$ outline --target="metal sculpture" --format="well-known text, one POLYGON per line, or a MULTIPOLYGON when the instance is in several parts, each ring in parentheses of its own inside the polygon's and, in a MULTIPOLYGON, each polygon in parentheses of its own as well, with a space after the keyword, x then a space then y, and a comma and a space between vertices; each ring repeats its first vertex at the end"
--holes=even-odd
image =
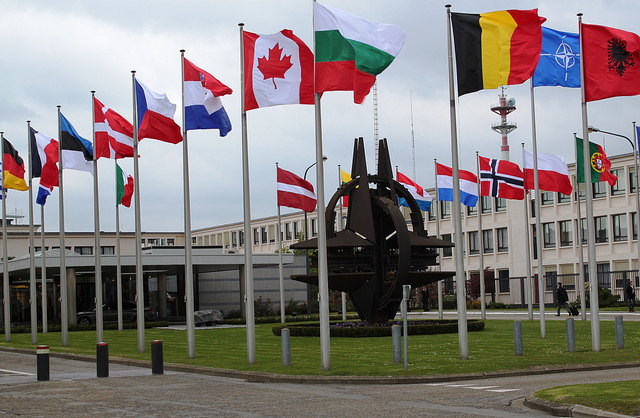
MULTIPOLYGON (((395 317, 402 300, 402 287, 407 284, 418 287, 454 276, 454 272, 435 271, 431 268, 437 265, 437 248, 453 247, 451 242, 429 237, 425 229, 421 211, 409 191, 394 179, 386 138, 380 141, 377 175, 367 174, 363 139, 358 137, 355 141, 352 168, 352 180, 338 188, 326 208, 328 283, 330 289, 348 293, 361 319, 371 323, 384 323, 395 317), (336 231, 336 205, 340 198, 349 195, 346 227, 342 231, 336 231), (404 198, 409 203, 411 230, 407 225, 407 221, 398 206, 398 197, 404 198)), ((292 280, 318 285, 318 274, 292 275, 292 280)), ((291 245, 296 249, 317 249, 318 243, 316 238, 291 245)), ((314 254, 311 258, 311 267, 317 266, 317 259, 314 254)))

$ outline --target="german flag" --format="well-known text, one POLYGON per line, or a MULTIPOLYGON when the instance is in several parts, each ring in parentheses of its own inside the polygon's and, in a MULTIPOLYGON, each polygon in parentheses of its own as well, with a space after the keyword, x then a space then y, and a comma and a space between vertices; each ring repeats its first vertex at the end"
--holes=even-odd
POLYGON ((451 13, 451 20, 453 28, 459 96, 483 89, 494 89, 504 85, 521 84, 532 76, 537 66, 542 46, 542 24, 547 19, 538 16, 537 9, 532 10, 508 10, 477 14, 451 13))
POLYGON ((3 184, 4 188, 24 191, 29 189, 24 179, 25 171, 23 159, 18 154, 18 153, 10 142, 3 137, 3 151, 4 155, 3 168, 3 184))

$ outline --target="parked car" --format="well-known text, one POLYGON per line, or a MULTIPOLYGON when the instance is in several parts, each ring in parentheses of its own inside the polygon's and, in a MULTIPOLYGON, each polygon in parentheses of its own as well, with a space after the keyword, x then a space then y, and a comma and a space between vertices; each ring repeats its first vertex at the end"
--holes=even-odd
MULTIPOLYGON (((136 303, 128 301, 123 301, 122 306, 123 322, 136 322, 137 318, 137 308, 136 303)), ((117 322, 118 318, 117 302, 111 302, 103 304, 103 323, 113 322, 117 322)), ((86 325, 96 323, 96 311, 94 306, 91 310, 77 313, 77 323, 86 325)), ((149 308, 145 306, 144 313, 145 321, 154 321, 156 317, 155 313, 149 308)))

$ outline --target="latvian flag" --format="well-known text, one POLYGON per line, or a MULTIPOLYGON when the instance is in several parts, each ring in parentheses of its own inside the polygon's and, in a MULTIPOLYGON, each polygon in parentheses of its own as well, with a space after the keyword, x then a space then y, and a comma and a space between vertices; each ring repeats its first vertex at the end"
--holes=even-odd
POLYGON ((311 183, 303 179, 288 171, 282 169, 277 167, 277 202, 278 206, 283 206, 300 209, 306 212, 311 212, 315 210, 317 203, 317 198, 314 192, 314 189, 311 183))

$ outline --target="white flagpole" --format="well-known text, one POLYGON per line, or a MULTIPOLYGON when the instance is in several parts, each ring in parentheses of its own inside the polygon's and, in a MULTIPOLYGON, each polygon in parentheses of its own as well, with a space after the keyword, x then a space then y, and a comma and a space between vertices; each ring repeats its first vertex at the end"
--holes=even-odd
MULTIPOLYGON (((4 190, 4 172, 2 176, 2 183, 0 186, 0 191, 2 194, 2 230, 3 252, 3 289, 4 313, 5 342, 11 342, 11 303, 9 277, 8 266, 7 238, 6 217, 6 194, 4 190)), ((4 171, 5 164, 4 157, 4 132, 0 132, 0 151, 1 169, 4 171)))
POLYGON ((245 310, 247 334, 247 349, 248 365, 256 364, 255 322, 254 300, 253 265, 252 257, 251 224, 249 169, 247 126, 247 121, 245 108, 244 67, 244 54, 243 31, 244 23, 239 23, 240 35, 240 57, 241 79, 241 110, 242 132, 242 150, 243 172, 243 201, 244 223, 245 251, 245 266, 244 270, 245 278, 245 310))
MULTIPOLYGON (((436 218, 436 238, 441 239, 440 232, 440 210, 439 206, 440 204, 438 191, 437 172, 437 159, 434 159, 435 183, 435 202, 432 202, 431 208, 435 208, 436 218)), ((443 281, 439 280, 437 283, 437 290, 438 316, 441 321, 443 318, 443 281)), ((441 266, 443 254, 443 249, 438 247, 439 263, 437 267, 441 271, 441 266)))
MULTIPOLYGON (((281 323, 284 324, 285 322, 284 289, 283 266, 282 250, 283 251, 282 243, 281 230, 281 215, 280 206, 277 202, 277 227, 276 231, 277 235, 277 240, 279 259, 279 283, 280 301, 280 305, 281 323)), ((276 176, 277 178, 278 164, 276 161, 276 176)))
POLYGON ((115 160, 115 173, 116 203, 116 249, 115 247, 117 264, 116 268, 117 292, 116 300, 117 298, 118 324, 118 331, 123 331, 123 323, 122 300, 122 277, 120 245, 120 225, 119 212, 120 202, 117 201, 118 191, 118 177, 117 160, 115 160))
POLYGON ((42 330, 43 334, 48 334, 48 308, 47 293, 46 270, 46 258, 45 235, 45 216, 44 205, 41 205, 41 275, 42 315, 42 330))
MULTIPOLYGON (((327 239, 324 191, 324 175, 322 141, 321 104, 321 93, 315 93, 315 129, 316 151, 317 205, 317 216, 319 228, 317 237, 318 249, 317 259, 318 265, 319 309, 320 325, 321 361, 322 370, 327 371, 331 369, 330 337, 329 316, 329 301, 327 247, 327 239)), ((314 14, 314 23, 313 28, 314 32, 314 51, 315 49, 315 11, 314 14)))
POLYGON ((58 139, 59 177, 59 233, 60 245, 59 249, 60 253, 60 289, 61 311, 61 329, 62 347, 68 346, 68 291, 67 286, 66 263, 65 235, 64 220, 63 176, 63 169, 62 150, 63 146, 61 124, 61 106, 58 104, 58 139))
POLYGON ((535 104, 533 83, 530 79, 531 105, 532 131, 533 154, 534 172, 535 202, 536 208, 535 214, 536 220, 536 233, 537 263, 539 291, 540 326, 541 338, 546 338, 545 303, 544 297, 546 288, 545 283, 545 279, 543 271, 543 247, 542 242, 544 238, 544 233, 541 226, 541 198, 539 186, 538 169, 538 159, 535 116, 535 104))
POLYGON ((479 199, 479 203, 477 212, 478 220, 478 234, 479 256, 479 271, 481 303, 481 316, 483 320, 486 320, 485 282, 484 265, 483 253, 484 249, 484 241, 482 229, 481 210, 482 195, 481 190, 480 163, 479 165, 479 152, 476 150, 477 170, 477 187, 479 199))
POLYGON ((94 196, 94 231, 95 247, 94 251, 95 265, 95 286, 96 308, 96 333, 97 343, 104 342, 103 327, 103 309, 102 311, 103 301, 101 259, 100 232, 99 207, 98 186, 98 176, 97 149, 95 125, 95 107, 94 105, 95 91, 91 91, 92 97, 91 107, 92 111, 93 150, 93 174, 94 196))
POLYGON ((181 51, 182 95, 183 154, 184 221, 185 223, 185 282, 186 304, 187 341, 188 349, 188 358, 196 358, 195 345, 194 316, 194 292, 192 258, 191 226, 190 205, 190 196, 189 173, 187 133, 185 119, 185 104, 184 81, 184 48, 181 51))
MULTIPOLYGON (((528 206, 531 202, 530 197, 530 192, 529 194, 525 188, 525 195, 523 196, 524 218, 524 233, 525 245, 526 277, 526 293, 528 309, 528 319, 533 321, 533 287, 531 271, 531 256, 530 233, 528 206)), ((524 143, 521 143, 522 149, 522 153, 521 151, 523 161, 522 166, 526 168, 525 152, 524 143)))
POLYGON ((466 307, 465 281, 463 244, 461 213, 461 202, 459 178, 459 164, 457 130, 454 83, 451 30, 451 16, 450 5, 445 5, 447 12, 447 33, 448 55, 449 81, 450 105, 451 138, 451 142, 453 185, 453 201, 452 216, 454 221, 455 241, 456 279, 457 308, 458 312, 459 352, 460 359, 465 360, 469 358, 466 307))
MULTIPOLYGON (((587 320, 586 309, 585 281, 584 266, 583 236, 582 231, 581 213, 580 190, 580 184, 577 180, 577 174, 576 176, 575 185, 574 185, 577 197, 577 207, 576 211, 577 215, 578 240, 579 262, 579 281, 581 305, 581 318, 584 322, 587 320)), ((577 148, 576 133, 574 133, 574 146, 576 158, 576 161, 583 156, 577 155, 577 148)))
MULTIPOLYGON (((638 142, 636 124, 634 120, 633 125, 633 142, 634 156, 635 180, 636 188, 635 192, 636 204, 637 212, 640 212, 640 191, 638 187, 639 173, 638 174, 639 168, 638 142)), ((637 244, 638 258, 638 268, 640 272, 640 244, 637 244)), ((636 219, 640 219, 640 214, 637 213, 636 219)))
MULTIPOLYGON (((347 292, 341 292, 342 315, 342 319, 346 322, 347 314, 347 292)), ((339 200, 339 216, 336 225, 337 231, 342 231, 342 218, 343 214, 342 209, 343 209, 342 202, 342 197, 339 200)), ((339 187, 340 187, 342 183, 341 167, 342 166, 338 165, 338 169, 339 187)))
MULTIPOLYGON (((592 179, 590 165, 590 149, 586 98, 584 84, 585 84, 584 73, 584 60, 580 59, 581 85, 581 96, 583 139, 584 174, 586 198, 586 211, 588 254, 589 285, 591 320, 592 344, 592 351, 597 352, 601 352, 600 341, 600 329, 599 310, 598 285, 596 263, 595 234, 593 211, 593 204, 592 179)), ((579 29, 579 34, 581 57, 583 49, 582 22, 582 13, 578 13, 579 29)))
POLYGON ((31 128, 30 121, 27 121, 28 158, 29 162, 29 173, 28 177, 29 197, 29 242, 30 264, 30 308, 32 344, 37 344, 37 288, 35 258, 34 231, 33 212, 33 202, 32 183, 33 175, 31 139, 30 130, 31 128))
POLYGON ((133 113, 134 157, 134 177, 138 182, 137 187, 134 188, 135 208, 135 233, 136 241, 135 245, 136 251, 136 300, 137 322, 138 352, 143 354, 145 350, 144 293, 144 283, 142 257, 141 236, 141 220, 140 197, 139 165, 138 160, 138 126, 137 103, 135 69, 132 73, 133 105, 133 113))

